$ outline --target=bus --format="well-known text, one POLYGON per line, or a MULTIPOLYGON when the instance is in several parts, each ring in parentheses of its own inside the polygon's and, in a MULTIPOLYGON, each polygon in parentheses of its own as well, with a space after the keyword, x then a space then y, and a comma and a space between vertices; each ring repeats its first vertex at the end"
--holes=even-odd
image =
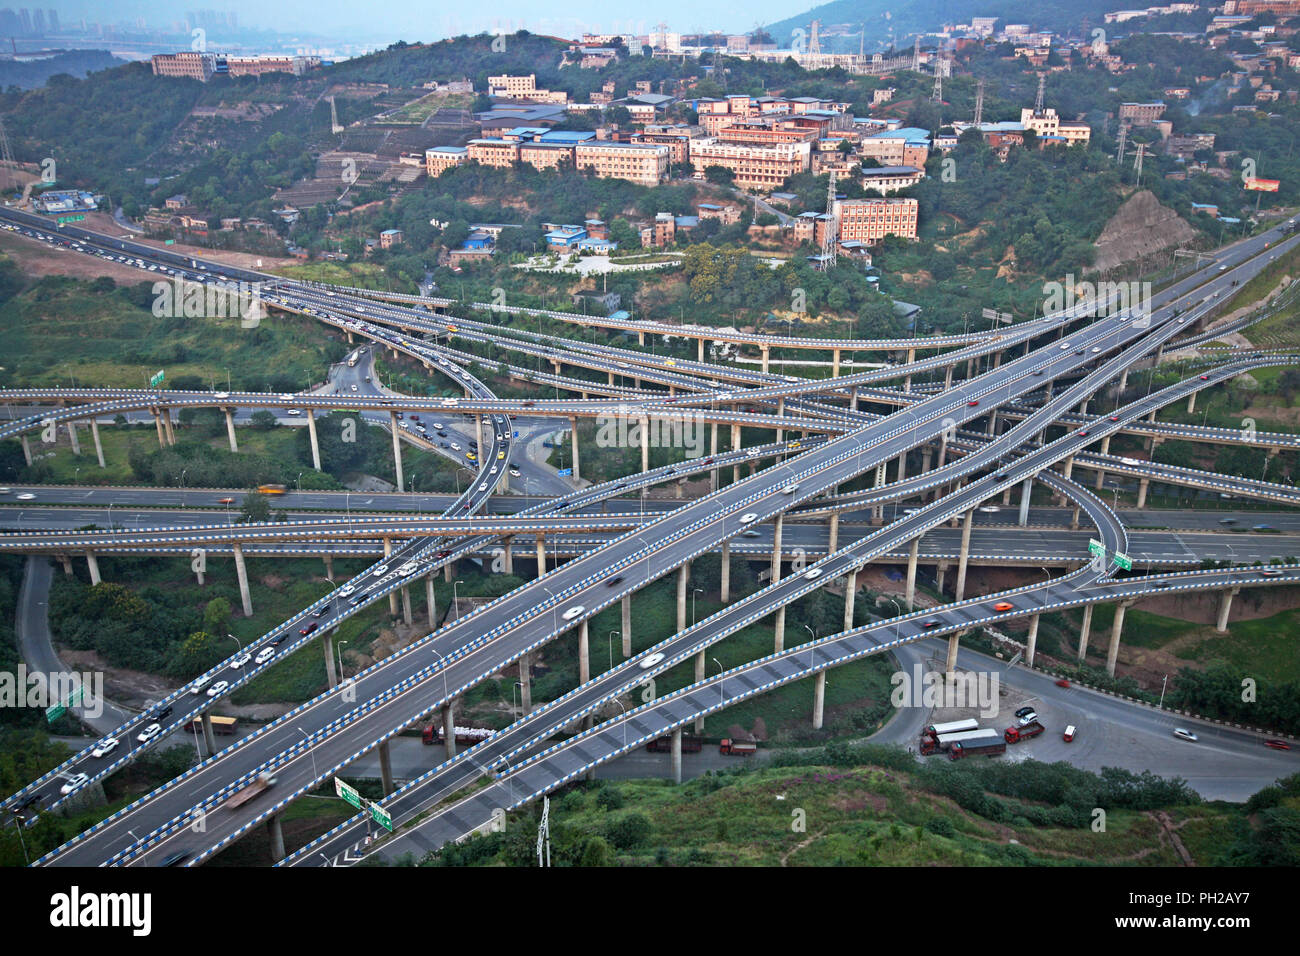
POLYGON ((269 483, 258 486, 258 492, 265 495, 284 495, 287 489, 285 485, 269 483))
MULTIPOLYGON (((235 735, 238 724, 238 718, 213 715, 211 721, 214 734, 221 735, 235 735)), ((201 718, 194 718, 185 727, 185 731, 196 732, 201 732, 202 728, 201 718)))
POLYGON ((927 727, 924 733, 935 739, 941 735, 979 729, 978 721, 973 718, 941 723, 927 727))

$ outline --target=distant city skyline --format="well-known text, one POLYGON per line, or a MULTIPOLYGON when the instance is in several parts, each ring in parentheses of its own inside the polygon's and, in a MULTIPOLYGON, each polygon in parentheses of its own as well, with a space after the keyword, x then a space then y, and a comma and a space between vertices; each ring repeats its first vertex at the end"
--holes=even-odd
MULTIPOLYGON (((723 3, 702 4, 691 0, 662 0, 648 17, 644 5, 612 3, 601 0, 576 0, 561 7, 549 7, 527 0, 500 0, 487 12, 440 7, 416 0, 392 0, 388 4, 362 7, 352 0, 280 0, 270 5, 258 0, 201 0, 179 4, 162 0, 37 0, 28 7, 56 10, 64 30, 84 20, 104 24, 133 24, 140 21, 153 30, 184 22, 188 13, 206 10, 219 14, 234 13, 240 30, 272 30, 286 34, 306 34, 340 43, 358 39, 386 43, 436 40, 458 35, 525 29, 534 33, 574 36, 584 33, 647 33, 662 21, 674 32, 689 33, 700 31, 749 32, 758 22, 775 22, 810 8, 807 0, 755 0, 743 8, 723 3)), ((18 11, 22 0, 8 0, 18 11)))

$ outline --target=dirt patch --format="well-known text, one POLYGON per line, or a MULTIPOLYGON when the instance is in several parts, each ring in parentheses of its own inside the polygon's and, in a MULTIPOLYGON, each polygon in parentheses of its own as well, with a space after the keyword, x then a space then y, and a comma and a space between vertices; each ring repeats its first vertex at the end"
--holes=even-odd
POLYGON ((75 650, 55 645, 59 656, 70 669, 81 671, 92 671, 104 674, 104 694, 107 699, 137 709, 142 709, 150 703, 169 695, 179 688, 180 684, 154 674, 109 666, 97 652, 89 650, 75 650))
POLYGON ((24 275, 32 277, 59 275, 88 280, 106 276, 121 284, 128 285, 147 280, 148 274, 120 263, 110 262, 60 247, 56 251, 41 242, 12 233, 0 233, 0 250, 15 262, 24 275))

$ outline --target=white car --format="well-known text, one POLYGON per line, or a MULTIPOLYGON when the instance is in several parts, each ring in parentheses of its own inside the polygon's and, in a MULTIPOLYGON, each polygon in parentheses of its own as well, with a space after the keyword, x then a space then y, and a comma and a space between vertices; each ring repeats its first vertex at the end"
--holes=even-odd
POLYGON ((338 596, 345 597, 349 595, 355 591, 355 586, 351 584, 347 584, 339 589, 338 596))
POLYGON ((192 694, 198 695, 203 692, 209 685, 212 679, 211 677, 201 677, 194 682, 189 688, 192 694))
POLYGON ((572 620, 579 616, 585 611, 585 607, 582 605, 575 605, 564 612, 561 616, 566 620, 572 620))
POLYGON ((442 399, 441 405, 444 407, 453 407, 458 404, 458 400, 453 398, 442 399))
POLYGON ((481 483, 478 489, 481 492, 486 492, 488 489, 488 483, 484 482, 485 483, 481 483))
POLYGON ((230 686, 228 681, 223 680, 215 683, 207 690, 207 696, 211 697, 215 697, 226 691, 230 686))
POLYGON ((283 400, 290 400, 294 397, 292 393, 283 393, 279 396, 283 400))
POLYGON ((16 495, 16 500, 32 500, 36 497, 34 493, 27 492, 23 492, 16 495))
POLYGON ((294 417, 300 416, 302 413, 300 409, 295 408, 291 408, 287 410, 287 415, 294 417))
POLYGON ((120 742, 119 738, 110 736, 105 738, 98 743, 92 752, 92 755, 97 758, 101 758, 107 755, 117 748, 120 742))
POLYGON ((458 452, 462 450, 460 445, 455 442, 450 442, 450 448, 454 451, 458 452))
POLYGON ((230 393, 223 391, 221 392, 216 392, 213 397, 217 399, 226 399, 230 397, 230 393))
POLYGON ((138 743, 147 743, 160 733, 162 728, 160 723, 152 723, 143 729, 137 736, 138 743))
POLYGON ((251 655, 249 653, 245 652, 236 657, 229 665, 232 670, 237 670, 248 664, 251 659, 251 655))
POLYGON ((404 564, 398 569, 398 573, 402 576, 409 576, 417 572, 419 568, 418 562, 410 561, 404 564))
POLYGON ((1192 742, 1198 742, 1199 738, 1194 732, 1184 728, 1175 728, 1173 731, 1173 735, 1179 738, 1192 742))
POLYGON ((758 515, 755 513, 745 513, 739 518, 741 525, 747 525, 752 523, 758 519, 758 515))
POLYGON ((811 568, 803 575, 805 579, 814 579, 820 577, 824 571, 819 568, 811 568))
POLYGON ((781 489, 782 493, 787 495, 791 495, 800 488, 798 483, 789 483, 781 489))
POLYGON ((509 474, 513 477, 520 477, 521 473, 519 469, 515 467, 509 467, 509 474))
POLYGON ((258 665, 264 664, 275 656, 277 652, 276 648, 272 647, 267 647, 258 652, 253 661, 258 665))
POLYGON ((1063 342, 1059 347, 1060 350, 1067 350, 1072 346, 1067 342, 1063 342))
POLYGON ((665 656, 662 652, 657 652, 647 656, 638 665, 640 669, 649 669, 655 666, 664 660, 665 656))
POLYGON ((85 785, 89 780, 89 776, 85 773, 79 773, 69 778, 61 787, 59 792, 63 795, 67 795, 85 785))
POLYGON ((387 573, 390 567, 386 564, 381 564, 373 569, 373 573, 377 578, 387 573))
POLYGON ((978 507, 978 511, 982 513, 996 513, 1000 511, 999 506, 987 505, 978 507))

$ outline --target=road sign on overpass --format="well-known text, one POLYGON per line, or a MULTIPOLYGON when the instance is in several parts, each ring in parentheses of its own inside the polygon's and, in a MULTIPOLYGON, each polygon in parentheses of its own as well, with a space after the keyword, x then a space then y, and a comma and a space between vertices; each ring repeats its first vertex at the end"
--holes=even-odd
POLYGON ((1105 547, 1103 543, 1094 539, 1089 539, 1088 546, 1089 554, 1095 556, 1104 556, 1105 552, 1105 547))
POLYGON ((346 783, 341 778, 335 777, 335 784, 336 794, 357 809, 362 809, 362 799, 358 791, 354 788, 346 783))
POLYGON ((165 370, 159 370, 149 379, 149 386, 152 388, 156 388, 161 386, 165 380, 165 370))
POLYGON ((369 806, 369 811, 372 818, 378 823, 390 831, 393 830, 392 818, 386 811, 376 804, 372 802, 369 806))
POLYGON ((1114 557, 1114 562, 1120 569, 1132 571, 1132 562, 1130 557, 1120 552, 1115 552, 1114 557))

